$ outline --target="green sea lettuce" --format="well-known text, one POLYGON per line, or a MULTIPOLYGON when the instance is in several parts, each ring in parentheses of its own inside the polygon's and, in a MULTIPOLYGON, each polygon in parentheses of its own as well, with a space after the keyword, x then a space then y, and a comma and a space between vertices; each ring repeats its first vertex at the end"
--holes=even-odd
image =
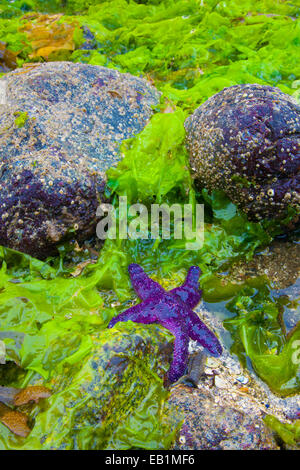
MULTIPOLYGON (((6 344, 6 359, 18 365, 25 372, 13 382, 13 386, 22 387, 36 382, 54 388, 55 392, 49 402, 50 407, 35 416, 35 426, 29 437, 23 443, 13 436, 7 441, 7 430, 3 441, 9 445, 39 448, 38 437, 46 434, 46 424, 53 422, 57 413, 56 406, 63 411, 63 429, 53 430, 48 447, 84 448, 114 445, 128 448, 136 446, 146 448, 161 446, 167 448, 174 438, 178 423, 170 424, 166 414, 159 412, 166 398, 162 382, 158 380, 157 371, 163 358, 158 354, 155 364, 151 362, 140 365, 149 378, 149 384, 144 388, 148 395, 140 395, 136 402, 137 410, 141 407, 148 414, 129 412, 127 424, 115 441, 105 440, 99 428, 99 444, 94 444, 95 435, 92 427, 87 427, 84 435, 75 439, 71 430, 75 425, 73 412, 68 404, 71 397, 81 393, 81 374, 77 376, 76 367, 81 370, 94 352, 94 336, 100 334, 100 341, 108 335, 106 327, 112 317, 123 310, 133 295, 127 272, 127 266, 131 261, 140 262, 150 274, 167 283, 168 288, 183 281, 186 270, 191 264, 199 264, 203 270, 203 286, 210 282, 210 296, 217 292, 213 280, 216 271, 224 264, 245 255, 249 255, 258 246, 270 239, 259 224, 246 223, 245 217, 220 193, 208 195, 205 191, 196 198, 189 173, 184 146, 184 114, 180 111, 175 113, 160 113, 154 116, 143 132, 136 138, 123 145, 124 158, 117 168, 110 170, 108 183, 116 209, 118 209, 118 196, 127 193, 130 202, 140 200, 147 204, 164 201, 181 203, 190 202, 193 207, 199 197, 210 208, 205 229, 207 234, 203 248, 199 251, 185 250, 185 240, 138 240, 107 239, 97 261, 86 265, 82 273, 76 277, 72 276, 72 268, 64 267, 64 257, 68 252, 61 247, 61 260, 53 259, 44 262, 6 248, 1 249, 2 268, 0 274, 0 339, 6 344), (56 379, 63 376, 71 388, 62 390, 56 379), (149 438, 145 437, 144 426, 150 426, 149 438), (164 427, 165 419, 168 423, 168 434, 164 427), (151 419, 155 421, 156 427, 150 427, 151 419), (127 188, 135 188, 133 193, 127 188), (137 184, 141 177, 142 184, 137 184)), ((122 400, 123 391, 118 387, 116 399, 122 400)), ((144 327, 150 337, 155 341, 152 330, 144 327)), ((83 407, 84 400, 81 394, 78 403, 83 407)), ((136 348, 132 347, 127 354, 133 354, 136 348)), ((111 390, 104 381, 103 386, 111 390)))
POLYGON ((241 288, 239 293, 227 304, 228 310, 236 315, 223 323, 230 331, 234 340, 232 351, 238 354, 243 362, 245 362, 245 353, 251 360, 252 366, 259 376, 268 384, 272 391, 282 396, 286 396, 300 392, 300 358, 296 358, 300 343, 300 323, 295 327, 288 336, 284 331, 280 319, 280 299, 273 299, 270 290, 267 279, 262 278, 249 281, 249 286, 241 288))
MULTIPOLYGON (((42 329, 41 335, 36 338, 27 336, 20 351, 23 367, 33 370, 47 377, 44 382, 53 391, 46 403, 36 406, 31 410, 30 417, 34 422, 33 430, 26 440, 13 435, 0 423, 0 449, 81 449, 126 449, 131 448, 162 449, 170 446, 180 425, 180 416, 176 418, 172 417, 167 403, 168 393, 164 387, 162 378, 167 369, 171 350, 168 346, 172 336, 156 325, 147 328, 130 322, 112 330, 94 329, 93 334, 87 335, 84 330, 80 332, 80 326, 85 327, 75 319, 62 320, 59 315, 59 321, 49 321, 42 329), (38 360, 48 364, 51 368, 41 370, 36 366, 38 360), (47 340, 44 344, 40 341, 43 337, 47 340)), ((31 382, 35 382, 37 375, 31 377, 31 382)))
MULTIPOLYGON (((258 3, 253 1, 224 3, 213 0, 208 0, 202 6, 197 0, 152 2, 138 5, 135 1, 115 0, 112 14, 111 2, 101 2, 101 8, 97 5, 91 5, 87 12, 80 17, 79 21, 90 28, 98 42, 97 52, 100 62, 110 67, 115 67, 122 71, 150 76, 165 96, 184 109, 192 111, 210 96, 226 87, 241 83, 257 83, 277 86, 287 93, 293 94, 292 83, 300 73, 297 49, 299 42, 299 7, 285 2, 276 3, 265 0, 258 3)), ((81 57, 78 50, 74 54, 74 60, 97 63, 94 52, 83 51, 81 57)))
POLYGON ((271 415, 267 415, 264 419, 264 421, 269 428, 276 432, 276 433, 282 440, 282 441, 291 446, 299 446, 300 442, 300 420, 297 420, 292 423, 284 423, 279 420, 275 417, 271 415))

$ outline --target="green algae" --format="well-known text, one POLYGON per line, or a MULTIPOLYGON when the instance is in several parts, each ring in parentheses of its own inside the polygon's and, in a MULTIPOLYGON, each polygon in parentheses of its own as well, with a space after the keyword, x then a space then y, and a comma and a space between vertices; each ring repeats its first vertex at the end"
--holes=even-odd
POLYGON ((264 419, 264 421, 268 427, 274 431, 281 438, 283 442, 291 446, 295 447, 300 445, 300 421, 298 420, 292 423, 284 423, 278 420, 275 416, 267 415, 264 419))
MULTIPOLYGON (((120 329, 109 330, 105 327, 117 310, 113 306, 107 309, 97 287, 114 275, 113 266, 116 260, 112 259, 103 266, 99 264, 91 266, 90 272, 79 278, 67 278, 57 275, 56 270, 47 264, 8 250, 1 255, 8 260, 2 263, 1 280, 0 338, 4 341, 6 348, 6 360, 19 365, 26 374, 18 378, 16 373, 12 383, 23 386, 29 383, 47 383, 53 393, 45 409, 33 408, 30 417, 35 420, 35 425, 28 439, 12 436, 0 423, 0 448, 17 448, 102 449, 107 447, 124 448, 168 448, 174 439, 180 422, 170 418, 166 402, 168 394, 163 385, 162 376, 167 371, 169 356, 160 351, 161 345, 168 344, 172 337, 164 329, 155 326, 151 329, 129 323, 122 325, 120 329), (112 360, 120 354, 127 359, 128 366, 124 373, 112 360), (101 409, 105 416, 96 424, 101 409), (135 391, 130 400, 129 390, 135 391), (89 414, 85 416, 87 403, 89 414), (15 267, 17 276, 12 276, 15 267), (92 365, 97 360, 96 370, 92 365)), ((1 377, 2 383, 11 383, 13 374, 10 370, 8 376, 1 377)))
POLYGON ((19 128, 24 127, 24 126, 29 118, 29 116, 27 112, 22 112, 20 111, 15 113, 16 117, 14 122, 17 127, 19 128))
MULTIPOLYGON (((101 53, 101 62, 106 58, 106 65, 126 72, 151 76, 158 88, 163 91, 165 96, 183 108, 192 111, 210 96, 227 86, 243 83, 257 83, 277 86, 287 93, 293 93, 292 84, 300 72, 297 57, 297 48, 299 44, 299 22, 295 20, 300 10, 291 4, 266 1, 256 3, 251 1, 243 2, 230 2, 230 6, 222 2, 208 1, 203 5, 197 1, 165 1, 158 5, 151 2, 143 4, 118 0, 114 2, 114 15, 111 14, 111 2, 101 2, 101 8, 96 5, 90 7, 86 15, 81 16, 79 21, 90 28, 99 44, 97 51, 101 53)), ((83 61, 89 62, 89 54, 85 51, 81 57, 83 61)), ((92 53, 93 64, 97 62, 92 53)), ((78 50, 75 54, 78 61, 78 50)))
MULTIPOLYGON (((61 21, 72 18, 72 13, 79 11, 82 14, 74 16, 81 26, 87 26, 94 35, 97 42, 97 49, 90 51, 78 49, 73 53, 73 60, 117 68, 121 71, 150 76, 157 87, 163 91, 165 96, 183 108, 192 111, 210 96, 227 86, 243 83, 257 83, 277 86, 286 93, 295 94, 299 87, 296 80, 300 73, 298 57, 299 35, 299 9, 296 4, 266 0, 257 3, 252 0, 241 2, 231 1, 230 5, 214 0, 207 1, 203 4, 197 0, 167 0, 140 4, 132 0, 115 0, 111 2, 92 0, 88 2, 79 0, 48 2, 42 1, 18 2, 9 6, 3 1, 4 11, 14 10, 14 18, 8 23, 4 19, 4 32, 0 23, 0 31, 4 41, 8 40, 5 25, 15 34, 9 36, 9 47, 13 50, 21 50, 20 43, 24 42, 24 34, 21 39, 18 29, 22 21, 22 14, 31 9, 54 12, 62 11, 66 14, 61 21)), ((29 51, 25 49, 22 53, 24 58, 29 51)))
MULTIPOLYGON (((87 336, 83 330, 78 343, 78 331, 72 339, 63 332, 64 328, 56 327, 62 323, 69 324, 67 328, 72 330, 72 321, 65 322, 61 320, 55 324, 48 323, 46 327, 51 333, 51 342, 41 351, 39 355, 51 355, 52 368, 45 383, 52 389, 52 395, 43 406, 35 406, 31 411, 30 417, 35 420, 34 428, 27 439, 22 439, 12 435, 0 423, 0 449, 37 449, 50 450, 87 449, 92 450, 103 449, 154 448, 161 449, 170 447, 181 420, 171 419, 170 410, 167 403, 168 393, 164 388, 161 376, 168 369, 167 354, 162 360, 161 344, 167 343, 171 336, 165 334, 162 328, 153 325, 150 329, 130 323, 112 331, 107 329, 97 331, 91 336, 87 336), (56 357, 53 362, 53 353, 56 349, 56 357), (62 338, 65 344, 62 349, 62 338)), ((31 355, 32 343, 21 347, 31 355)))
POLYGON ((246 287, 242 286, 239 293, 227 304, 227 309, 235 315, 231 318, 224 321, 224 325, 232 333, 233 343, 231 350, 237 354, 246 367, 246 357, 250 358, 253 367, 256 372, 269 386, 272 391, 282 396, 287 396, 300 392, 299 360, 297 360, 295 347, 300 344, 300 324, 293 329, 290 335, 286 335, 280 320, 281 305, 280 298, 272 298, 272 293, 267 279, 261 278, 256 278, 249 281, 246 287))

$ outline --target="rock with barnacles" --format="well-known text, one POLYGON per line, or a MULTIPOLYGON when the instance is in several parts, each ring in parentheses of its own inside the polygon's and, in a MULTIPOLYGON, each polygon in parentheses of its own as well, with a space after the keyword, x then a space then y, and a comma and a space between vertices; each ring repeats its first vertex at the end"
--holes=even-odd
POLYGON ((254 84, 246 84, 226 88, 209 99, 197 109, 186 121, 187 143, 190 155, 190 160, 196 183, 211 190, 218 189, 224 190, 234 203, 244 210, 250 220, 274 219, 281 223, 289 220, 295 223, 299 220, 300 201, 300 108, 293 99, 276 88, 254 84))
POLYGON ((102 201, 105 182, 105 171, 120 160, 120 143, 141 131, 153 113, 152 106, 158 102, 159 94, 145 80, 107 68, 85 64, 65 62, 52 62, 27 66, 6 74, 3 78, 6 92, 6 103, 0 105, 0 183, 1 187, 0 202, 0 244, 39 257, 44 257, 55 252, 55 246, 75 234, 77 239, 83 239, 95 232, 97 206, 102 201))
POLYGON ((75 364, 67 363, 55 375, 51 381, 52 396, 47 400, 47 409, 36 416, 35 425, 26 443, 28 448, 42 448, 46 450, 64 450, 73 449, 82 450, 127 449, 133 446, 140 447, 145 437, 151 435, 151 442, 155 448, 159 448, 166 435, 172 432, 171 426, 176 425, 176 417, 167 417, 167 406, 163 402, 164 398, 163 378, 167 371, 172 353, 172 337, 158 325, 141 325, 126 323, 112 330, 99 331, 91 337, 91 350, 82 360, 75 364), (163 430, 158 433, 159 426, 163 430))
POLYGON ((68 155, 65 151, 51 147, 12 157, 0 163, 1 171, 0 214, 1 219, 0 230, 0 240, 3 245, 41 258, 56 253, 56 244, 72 236, 82 240, 90 236, 94 232, 96 221, 96 212, 99 202, 103 197, 105 182, 96 173, 89 170, 84 163, 84 158, 73 154, 68 155))

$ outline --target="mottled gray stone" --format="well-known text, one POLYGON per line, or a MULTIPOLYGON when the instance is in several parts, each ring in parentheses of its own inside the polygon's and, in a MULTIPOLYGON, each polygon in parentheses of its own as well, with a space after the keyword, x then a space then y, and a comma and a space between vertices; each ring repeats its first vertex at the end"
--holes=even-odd
POLYGON ((26 253, 42 258, 51 254, 55 254, 57 243, 72 237, 82 240, 94 233, 96 222, 96 211, 104 190, 105 182, 86 168, 83 158, 75 155, 69 155, 64 151, 50 147, 39 151, 34 151, 9 158, 1 163, 1 174, 0 213, 1 217, 0 232, 0 238, 1 244, 26 253))
POLYGON ((276 450, 279 448, 274 439, 272 432, 268 430, 261 418, 255 419, 240 409, 216 403, 211 393, 203 388, 201 390, 189 388, 183 385, 178 385, 173 389, 168 403, 177 407, 178 413, 182 414, 184 418, 184 422, 177 440, 173 447, 177 450, 276 450))
POLYGON ((6 83, 7 103, 0 106, 0 182, 1 186, 0 203, 0 244, 40 257, 53 253, 57 244, 76 234, 78 239, 83 239, 95 232, 96 218, 96 208, 103 199, 106 170, 117 163, 121 157, 119 149, 120 143, 141 131, 148 121, 159 98, 158 92, 142 79, 107 68, 85 64, 65 62, 51 62, 12 71, 2 78, 6 83))
POLYGON ((186 121, 187 143, 190 154, 190 160, 196 182, 210 190, 219 189, 224 190, 234 203, 238 205, 252 220, 277 219, 281 222, 289 215, 289 207, 295 210, 293 223, 299 221, 300 203, 300 107, 290 96, 273 87, 253 84, 231 86, 225 89, 210 98, 196 110, 186 121))
POLYGON ((119 145, 122 140, 129 138, 142 130, 152 113, 151 106, 158 103, 158 92, 144 80, 128 74, 122 74, 115 70, 86 64, 66 62, 51 62, 34 67, 13 71, 4 77, 7 84, 7 105, 0 109, 0 160, 18 154, 51 146, 59 147, 68 153, 83 156, 89 168, 103 172, 120 160, 119 145), (27 112, 29 119, 20 130, 14 126, 16 111, 27 112))

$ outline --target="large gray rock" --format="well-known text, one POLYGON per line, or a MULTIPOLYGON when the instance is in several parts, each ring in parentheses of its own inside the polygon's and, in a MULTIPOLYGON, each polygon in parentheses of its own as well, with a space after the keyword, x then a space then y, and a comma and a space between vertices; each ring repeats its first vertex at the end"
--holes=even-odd
POLYGON ((84 163, 84 158, 73 154, 69 155, 64 151, 49 147, 49 148, 26 153, 4 160, 1 164, 1 177, 0 212, 1 216, 0 235, 1 244, 35 256, 42 258, 55 252, 56 244, 70 237, 81 239, 86 238, 92 234, 96 225, 97 196, 102 197, 105 181, 87 169, 84 163))
POLYGON ((247 84, 226 88, 210 98, 195 111, 186 121, 187 141, 192 169, 197 183, 210 190, 219 189, 224 190, 234 203, 244 210, 251 220, 278 219, 281 223, 293 210, 295 223, 299 219, 300 205, 300 108, 293 99, 276 88, 254 84, 247 84))
POLYGON ((180 436, 173 448, 177 450, 270 450, 277 450, 278 448, 271 431, 267 429, 261 418, 253 419, 253 416, 249 416, 245 411, 221 404, 216 402, 210 392, 203 388, 201 390, 188 388, 182 384, 173 389, 169 403, 177 407, 178 411, 184 416, 184 422, 180 432, 180 436))
POLYGON ((79 240, 94 233, 96 221, 96 207, 102 199, 105 182, 105 171, 120 160, 119 146, 122 141, 133 136, 142 130, 152 114, 152 106, 158 103, 159 93, 144 80, 103 67, 65 62, 52 62, 16 70, 5 75, 2 79, 6 82, 7 100, 6 105, 0 105, 0 217, 1 221, 0 244, 40 257, 53 253, 57 244, 76 233, 79 240))
POLYGON ((131 322, 91 335, 93 345, 89 354, 76 364, 64 364, 63 368, 59 367, 51 383, 52 396, 47 401, 47 409, 36 415, 35 425, 26 443, 26 448, 41 448, 51 450, 81 450, 128 449, 135 441, 135 447, 144 447, 143 437, 148 438, 148 446, 151 434, 153 446, 158 446, 165 433, 172 433, 171 427, 176 425, 176 419, 168 418, 166 408, 162 403, 163 386, 160 380, 166 375, 172 355, 172 336, 168 334, 158 325, 138 325, 131 322), (160 427, 162 436, 157 433, 160 427), (150 408, 148 415, 147 403, 150 408))

